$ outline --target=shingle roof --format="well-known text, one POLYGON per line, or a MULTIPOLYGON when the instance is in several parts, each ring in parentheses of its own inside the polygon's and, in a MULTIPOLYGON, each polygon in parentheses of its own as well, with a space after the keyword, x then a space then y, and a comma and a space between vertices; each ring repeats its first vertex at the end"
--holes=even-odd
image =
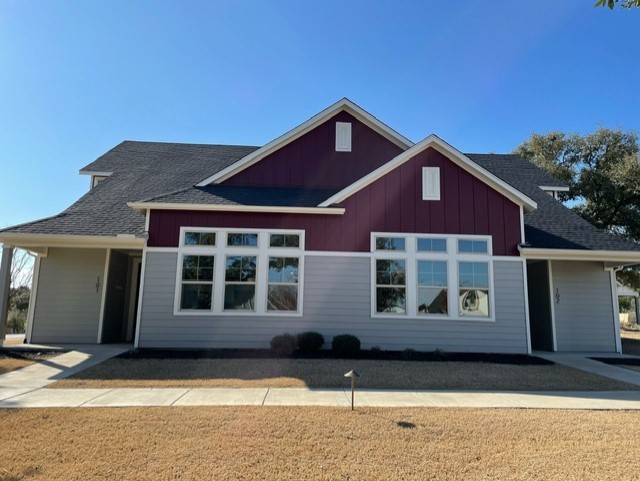
POLYGON ((640 251, 640 244, 598 229, 548 194, 539 188, 539 186, 563 186, 563 184, 533 164, 516 155, 480 154, 465 154, 470 158, 537 202, 539 208, 524 215, 525 229, 525 239, 530 246, 535 248, 625 251, 625 250, 640 251))
MULTIPOLYGON (((11 233, 110 236, 121 234, 144 235, 144 216, 127 206, 126 202, 149 201, 167 203, 294 206, 305 207, 315 206, 335 194, 334 190, 248 187, 212 186, 197 188, 195 184, 257 149, 251 146, 232 146, 124 141, 81 170, 91 172, 114 172, 59 215, 2 230, 11 233)), ((599 230, 541 190, 538 185, 562 187, 563 184, 534 165, 515 155, 483 154, 467 154, 468 157, 538 203, 538 209, 525 215, 525 233, 527 241, 532 247, 562 249, 619 250, 640 251, 639 244, 599 230)))
POLYGON ((145 200, 143 202, 156 203, 195 204, 214 205, 231 205, 293 207, 316 207, 323 201, 335 194, 338 190, 332 189, 275 188, 265 187, 251 187, 212 185, 205 187, 194 187, 145 200))

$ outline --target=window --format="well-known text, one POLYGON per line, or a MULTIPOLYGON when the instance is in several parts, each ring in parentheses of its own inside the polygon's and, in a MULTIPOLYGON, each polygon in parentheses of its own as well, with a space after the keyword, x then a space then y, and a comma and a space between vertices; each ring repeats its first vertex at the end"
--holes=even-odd
POLYGON ((254 233, 228 233, 227 238, 227 246, 244 247, 258 247, 258 234, 254 233))
POLYGON ((459 308, 461 316, 468 316, 489 317, 489 271, 487 262, 468 262, 459 262, 459 308))
POLYGON ((225 229, 182 227, 178 252, 173 314, 177 316, 294 316, 302 316, 302 287, 304 260, 304 231, 243 229, 236 228, 225 229))
POLYGON ((440 201, 440 171, 439 167, 422 167, 422 190, 423 188, 422 196, 423 200, 433 200, 440 201))
POLYGON ((195 232, 187 231, 184 235, 184 245, 198 245, 215 246, 216 242, 216 234, 213 232, 195 232))
POLYGON ((494 321, 492 284, 493 268, 491 236, 427 234, 371 233, 371 317, 400 317, 425 320, 484 321, 494 321))
POLYGON ((405 238, 399 237, 376 237, 375 246, 376 250, 398 250, 405 251, 405 238))
POLYGON ((257 260, 257 256, 229 256, 226 258, 225 281, 224 304, 224 310, 247 310, 254 311, 256 308, 256 280, 257 260))
POLYGON ((421 252, 446 252, 447 249, 446 244, 446 239, 440 238, 417 238, 417 250, 421 252))
POLYGON ((402 314, 406 312, 406 272, 404 260, 378 259, 376 262, 376 311, 380 313, 393 313, 402 314))
POLYGON ((435 314, 448 314, 447 285, 447 261, 440 261, 420 260, 417 262, 418 270, 418 291, 417 295, 418 309, 418 313, 422 315, 435 314))
POLYGON ((267 310, 274 311, 297 311, 298 307, 298 275, 299 259, 295 257, 269 257, 268 283, 267 294, 267 310))
POLYGON ((180 310, 211 310, 212 304, 213 283, 214 261, 214 256, 184 255, 182 259, 182 275, 180 305, 180 310))
POLYGON ((487 241, 469 240, 464 240, 460 239, 462 240, 458 240, 458 252, 463 253, 481 253, 486 254, 488 251, 488 245, 487 241))
POLYGON ((300 236, 296 234, 270 234, 270 247, 276 247, 299 248, 300 246, 300 236))

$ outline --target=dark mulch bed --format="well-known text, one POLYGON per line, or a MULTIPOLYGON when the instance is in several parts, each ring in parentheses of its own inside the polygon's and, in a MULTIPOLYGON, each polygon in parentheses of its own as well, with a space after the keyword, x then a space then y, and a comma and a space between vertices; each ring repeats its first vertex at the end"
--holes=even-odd
POLYGON ((36 361, 52 358, 67 352, 66 350, 54 349, 36 349, 14 348, 0 348, 0 359, 18 359, 36 361))
MULTIPOLYGON (((460 362, 505 364, 520 365, 553 365, 553 362, 538 357, 521 354, 473 353, 454 353, 438 351, 423 352, 415 351, 376 351, 364 350, 352 358, 370 360, 403 360, 413 362, 460 362)), ((279 359, 286 358, 266 349, 156 349, 144 348, 129 351, 118 356, 123 359, 279 359)), ((296 352, 291 358, 296 359, 333 359, 337 357, 329 350, 321 350, 313 353, 296 352)))
POLYGON ((607 358, 593 357, 589 359, 611 365, 630 366, 640 366, 640 358, 607 358))

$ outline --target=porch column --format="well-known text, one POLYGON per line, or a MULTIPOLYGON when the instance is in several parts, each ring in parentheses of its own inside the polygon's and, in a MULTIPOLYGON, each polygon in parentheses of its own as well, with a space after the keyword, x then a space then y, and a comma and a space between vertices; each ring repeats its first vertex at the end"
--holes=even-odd
POLYGON ((4 246, 2 250, 2 259, 0 265, 0 347, 2 347, 4 343, 6 335, 9 304, 9 293, 11 281, 11 267, 14 248, 10 247, 4 246))

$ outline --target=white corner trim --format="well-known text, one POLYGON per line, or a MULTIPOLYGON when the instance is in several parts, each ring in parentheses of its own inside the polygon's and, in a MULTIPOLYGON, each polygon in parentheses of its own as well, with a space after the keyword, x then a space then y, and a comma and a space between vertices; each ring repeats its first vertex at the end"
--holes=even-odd
POLYGON ((296 127, 251 153, 224 169, 196 184, 200 187, 215 183, 220 183, 261 160, 266 156, 295 140, 335 115, 343 109, 372 129, 405 150, 414 144, 411 141, 380 121, 360 107, 346 98, 343 98, 296 127))
POLYGON ((553 249, 531 248, 523 246, 518 246, 518 250, 524 258, 529 259, 555 260, 586 261, 600 261, 636 264, 640 263, 640 251, 620 251, 598 250, 559 249, 553 249))
POLYGON ((527 212, 536 209, 538 205, 535 201, 502 180, 473 161, 465 155, 435 135, 432 134, 372 172, 342 190, 320 204, 319 207, 325 207, 339 203, 398 167, 428 148, 433 147, 457 165, 499 192, 518 205, 523 206, 527 212))
POLYGON ((529 309, 528 288, 528 277, 527 264, 526 259, 522 259, 524 300, 525 320, 526 335, 527 345, 527 353, 532 354, 531 332, 530 325, 530 313, 529 309))
POLYGON ((524 211, 523 206, 519 206, 520 225, 521 243, 525 243, 526 242, 525 237, 525 230, 524 215, 524 211))
POLYGON ((279 213, 286 214, 320 214, 343 215, 346 209, 333 207, 328 208, 320 207, 291 207, 269 206, 222 205, 194 204, 159 203, 147 202, 130 202, 126 204, 134 210, 143 211, 147 211, 151 209, 166 210, 187 210, 233 212, 279 213))
POLYGON ((616 351, 618 353, 622 353, 620 325, 619 303, 617 289, 617 285, 616 278, 615 269, 609 269, 611 287, 612 303, 614 332, 616 351))
POLYGON ((141 318, 142 310, 146 273, 147 251, 146 245, 143 249, 142 258, 141 270, 140 275, 139 286, 138 303, 136 316, 137 316, 135 332, 134 337, 134 348, 138 348, 139 346, 142 317, 141 318))
POLYGON ((557 350, 556 319, 555 312, 554 285, 553 287, 552 261, 548 260, 547 259, 549 292, 551 321, 552 329, 552 343, 553 351, 556 352, 557 350))
POLYGON ((32 280, 31 293, 30 300, 29 298, 28 316, 26 334, 26 342, 31 343, 37 298, 38 293, 38 289, 40 270, 40 266, 42 257, 38 255, 35 261, 34 272, 32 280))
POLYGON ((109 247, 106 252, 105 261, 105 265, 103 277, 102 282, 102 294, 100 306, 99 321, 97 337, 97 344, 102 344, 102 334, 104 318, 104 312, 106 303, 106 299, 108 278, 109 267, 111 254, 111 250, 109 247))

